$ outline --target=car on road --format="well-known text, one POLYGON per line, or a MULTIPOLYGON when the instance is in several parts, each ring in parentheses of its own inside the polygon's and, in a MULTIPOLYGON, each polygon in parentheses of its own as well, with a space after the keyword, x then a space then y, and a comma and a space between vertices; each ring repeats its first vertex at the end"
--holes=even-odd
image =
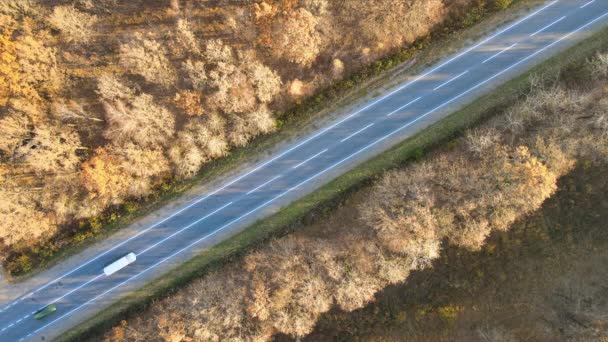
POLYGON ((50 304, 41 309, 40 309, 34 313, 33 317, 38 320, 42 319, 48 316, 53 313, 57 310, 56 305, 52 304, 50 304))
POLYGON ((130 264, 136 261, 136 254, 131 252, 113 262, 105 267, 104 267, 103 271, 106 276, 108 276, 116 272, 130 264))

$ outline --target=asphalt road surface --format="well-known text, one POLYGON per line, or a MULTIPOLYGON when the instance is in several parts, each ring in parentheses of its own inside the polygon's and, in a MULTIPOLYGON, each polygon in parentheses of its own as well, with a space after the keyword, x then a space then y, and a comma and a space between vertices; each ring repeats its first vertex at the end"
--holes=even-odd
POLYGON ((414 77, 405 83, 305 137, 195 199, 157 217, 138 227, 136 233, 123 236, 118 234, 107 240, 107 248, 94 254, 86 251, 70 260, 77 262, 68 270, 60 265, 25 282, 19 295, 0 300, 0 341, 48 341, 125 295, 212 245, 310 192, 346 171, 421 130, 508 79, 520 74, 534 65, 580 40, 608 23, 608 0, 562 0, 548 2, 516 21, 499 28, 489 36, 414 77), (103 267, 129 252, 137 254, 137 261, 109 277, 103 274, 103 267), (58 307, 56 312, 42 320, 33 319, 33 311, 52 303, 58 307))

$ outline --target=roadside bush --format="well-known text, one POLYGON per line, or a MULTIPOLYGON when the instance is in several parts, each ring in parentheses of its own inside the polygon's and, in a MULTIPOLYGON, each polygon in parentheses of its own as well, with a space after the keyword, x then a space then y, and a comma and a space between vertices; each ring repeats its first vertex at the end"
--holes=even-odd
POLYGON ((513 2, 513 0, 494 0, 493 3, 494 8, 497 10, 503 10, 508 8, 513 2))

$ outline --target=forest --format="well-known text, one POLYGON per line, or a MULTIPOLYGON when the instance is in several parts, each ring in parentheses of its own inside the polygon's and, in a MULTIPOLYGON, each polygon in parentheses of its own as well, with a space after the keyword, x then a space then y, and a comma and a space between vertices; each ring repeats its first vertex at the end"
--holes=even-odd
MULTIPOLYGON (((406 282, 411 273, 429 269, 449 245, 469 251, 481 251, 492 232, 506 232, 517 222, 538 211, 546 201, 554 196, 560 180, 578 166, 587 169, 602 167, 608 159, 608 54, 598 53, 586 62, 570 65, 558 75, 532 75, 529 79, 531 91, 505 111, 412 163, 388 172, 368 188, 362 190, 339 210, 314 227, 305 227, 253 250, 244 257, 198 279, 115 327, 106 334, 105 341, 268 340, 279 334, 299 339, 312 332, 319 318, 331 310, 349 312, 360 309, 374 301, 377 293, 387 287, 406 282)), ((594 329, 567 330, 573 336, 594 336, 594 329)), ((445 315, 451 316, 456 308, 448 309, 445 315)))
MULTIPOLYGON (((313 332, 300 340, 305 341, 411 341, 564 341, 604 341, 608 336, 608 305, 606 301, 608 272, 604 266, 608 260, 608 233, 605 228, 608 217, 608 203, 605 199, 608 183, 605 175, 608 163, 587 163, 583 161, 571 172, 559 179, 557 193, 542 204, 539 210, 518 220, 507 232, 492 232, 482 248, 475 251, 453 245, 444 248, 432 267, 413 272, 405 282, 386 287, 375 295, 374 301, 365 307, 351 312, 332 310, 321 316, 313 332)), ((277 336, 274 341, 294 341, 288 336, 277 336)))
MULTIPOLYGON (((227 156, 231 151, 249 144, 255 137, 279 130, 285 114, 308 98, 375 61, 438 31, 454 29, 473 24, 483 13, 508 7, 512 0, 380 0, 366 1, 292 0, 234 1, 183 0, 127 1, 107 0, 9 0, 0 2, 0 214, 0 259, 8 274, 23 274, 65 246, 83 241, 98 234, 123 211, 137 211, 139 201, 153 197, 173 182, 192 179, 206 163, 227 156)), ((525 150, 503 150, 503 158, 528 158, 525 150)))

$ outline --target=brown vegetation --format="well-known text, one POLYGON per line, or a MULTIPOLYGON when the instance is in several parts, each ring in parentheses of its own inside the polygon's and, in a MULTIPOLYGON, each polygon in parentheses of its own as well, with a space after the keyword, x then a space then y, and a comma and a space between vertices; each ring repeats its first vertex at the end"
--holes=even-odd
MULTIPOLYGON (((561 84, 546 85, 538 79, 532 80, 534 91, 526 99, 510 108, 507 112, 420 161, 402 169, 390 172, 359 197, 355 204, 350 204, 341 211, 350 213, 346 221, 335 217, 317 229, 299 231, 257 249, 242 259, 191 283, 187 287, 155 304, 140 316, 115 328, 105 336, 108 341, 142 340, 268 340, 277 332, 300 338, 312 330, 320 314, 335 306, 345 311, 357 310, 373 300, 376 292, 389 285, 405 281, 411 271, 426 268, 438 257, 443 242, 478 251, 491 231, 505 231, 517 220, 537 210, 555 191, 558 178, 570 171, 579 159, 591 164, 605 162, 608 155, 608 141, 603 123, 608 97, 607 78, 598 77, 591 85, 588 80, 574 88, 561 84), (353 207, 358 208, 359 217, 352 217, 353 207)), ((583 67, 595 69, 595 75, 606 71, 606 56, 599 56, 583 67)))
POLYGON ((80 241, 100 231, 99 217, 114 218, 119 204, 135 203, 174 179, 194 177, 205 162, 227 155, 231 148, 247 145, 255 136, 274 131, 277 115, 318 90, 346 77, 372 61, 427 35, 451 13, 463 14, 470 6, 485 8, 491 6, 482 1, 420 0, 376 0, 372 2, 312 0, 262 0, 249 3, 176 1, 89 1, 59 2, 7 0, 0 3, 0 167, 3 176, 0 180, 0 220, 13 223, 0 229, 0 257, 10 273, 22 273, 72 239, 80 241), (25 224, 27 217, 37 220, 41 224, 25 224))
MULTIPOLYGON (((546 201, 539 210, 515 223, 508 232, 493 233, 480 251, 470 251, 454 246, 446 247, 431 268, 412 274, 405 283, 389 287, 377 294, 373 303, 362 309, 351 312, 334 311, 322 316, 314 331, 302 341, 446 341, 605 341, 608 337, 608 305, 605 285, 608 278, 608 270, 604 266, 608 260, 608 235, 606 229, 608 218, 608 193, 607 163, 591 164, 583 162, 560 180, 556 194, 546 201)), ((276 337, 275 341, 293 340, 276 337)))

